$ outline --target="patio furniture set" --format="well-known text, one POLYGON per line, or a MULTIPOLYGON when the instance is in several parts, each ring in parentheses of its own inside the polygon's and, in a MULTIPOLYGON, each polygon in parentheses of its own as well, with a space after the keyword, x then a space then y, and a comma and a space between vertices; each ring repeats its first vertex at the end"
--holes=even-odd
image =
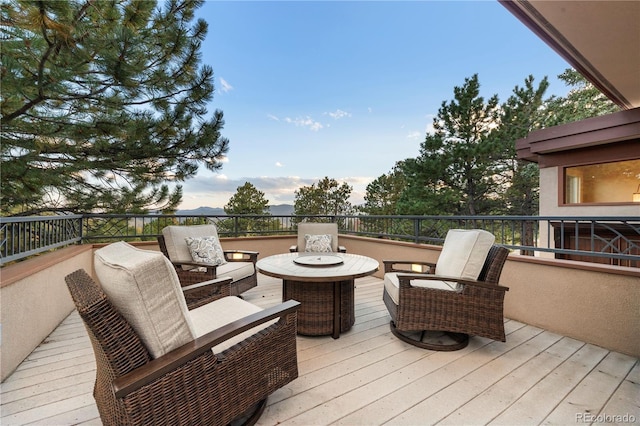
MULTIPOLYGON (((338 244, 337 224, 304 224, 299 224, 298 244, 290 248, 290 252, 257 260, 257 252, 223 251, 214 225, 167 226, 158 240, 162 253, 136 248, 124 242, 113 243, 96 251, 94 259, 96 281, 81 269, 66 277, 68 288, 88 331, 97 364, 94 397, 104 424, 253 424, 261 417, 268 395, 297 378, 296 334, 316 336, 329 335, 336 339, 354 325, 354 279, 375 273, 379 262, 368 257, 349 253, 338 244), (240 294, 257 285, 257 272, 283 279, 282 304, 264 310, 242 299, 240 294)), ((448 234, 437 264, 415 261, 385 261, 384 301, 391 317, 390 327, 394 335, 413 345, 433 350, 455 350, 466 346, 470 334, 505 341, 502 308, 506 288, 497 284, 508 250, 494 244, 493 234, 478 230, 451 230, 448 234)))

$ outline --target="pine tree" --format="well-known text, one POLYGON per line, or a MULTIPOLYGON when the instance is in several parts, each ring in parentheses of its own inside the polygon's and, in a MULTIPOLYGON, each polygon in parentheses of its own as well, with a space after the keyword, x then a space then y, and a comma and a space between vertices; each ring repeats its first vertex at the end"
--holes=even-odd
POLYGON ((235 235, 243 234, 247 235, 253 232, 258 231, 278 230, 281 222, 264 217, 251 217, 254 216, 270 216, 269 205, 269 201, 265 197, 265 193, 257 189, 254 185, 249 182, 245 182, 245 184, 237 188, 236 193, 229 199, 228 203, 224 206, 224 210, 227 215, 238 216, 232 219, 226 219, 218 223, 219 230, 231 232, 235 235))
POLYGON ((543 78, 536 88, 534 84, 534 77, 530 75, 524 82, 524 87, 515 86, 513 93, 501 107, 500 127, 494 135, 503 157, 499 162, 500 173, 504 182, 502 195, 503 205, 498 213, 514 215, 532 216, 538 214, 539 208, 539 169, 537 164, 528 162, 517 158, 516 147, 516 141, 527 136, 530 132, 542 128, 548 112, 544 105, 543 97, 549 85, 547 77, 543 78))
POLYGON ((224 207, 225 213, 229 215, 245 215, 249 214, 254 215, 269 215, 269 201, 265 197, 265 193, 257 189, 254 185, 249 182, 245 182, 245 184, 237 188, 236 193, 232 196, 224 207))
MULTIPOLYGON (((401 169, 402 162, 397 162, 391 172, 380 176, 366 186, 365 205, 360 206, 358 210, 368 216, 391 216, 397 214, 397 205, 400 197, 406 186, 406 181, 401 169)), ((374 218, 363 216, 360 219, 360 229, 367 232, 387 234, 395 232, 394 226, 399 222, 386 218, 374 218)))
POLYGON ((582 75, 573 69, 567 69, 557 77, 566 84, 570 89, 566 96, 553 96, 546 101, 546 107, 549 112, 547 119, 543 126, 548 127, 604 115, 620 111, 620 107, 607 98, 601 91, 594 86, 582 75))
POLYGON ((295 191, 294 206, 294 214, 298 216, 321 215, 331 216, 344 215, 352 213, 352 206, 349 200, 350 195, 352 191, 352 187, 346 183, 339 184, 337 180, 326 177, 315 183, 310 186, 304 186, 295 191))
POLYGON ((366 186, 365 204, 358 209, 369 215, 395 215, 397 212, 397 203, 400 196, 406 185, 405 178, 401 170, 401 162, 398 162, 391 172, 380 176, 366 186))
POLYGON ((464 214, 472 215, 491 214, 498 202, 496 198, 499 184, 496 180, 494 166, 498 153, 491 135, 497 126, 498 110, 498 97, 494 95, 486 101, 479 94, 480 86, 477 73, 470 78, 466 78, 463 87, 454 87, 454 99, 449 102, 443 102, 433 123, 435 132, 427 134, 420 147, 420 155, 414 159, 408 159, 403 162, 402 170, 407 181, 407 186, 398 203, 398 209, 401 214, 416 214, 439 215, 464 214))
POLYGON ((2 182, 1 208, 4 214, 41 214, 47 212, 142 212, 149 208, 174 210, 183 196, 179 184, 171 191, 168 183, 182 181, 195 175, 201 164, 212 171, 221 168, 220 158, 228 150, 228 140, 219 134, 224 124, 222 111, 217 110, 207 119, 207 105, 214 95, 212 67, 201 65, 200 47, 207 31, 206 21, 194 19, 194 12, 203 1, 171 0, 158 7, 155 1, 120 0, 108 1, 34 1, 12 0, 1 3, 1 17, 3 25, 1 84, 2 182))

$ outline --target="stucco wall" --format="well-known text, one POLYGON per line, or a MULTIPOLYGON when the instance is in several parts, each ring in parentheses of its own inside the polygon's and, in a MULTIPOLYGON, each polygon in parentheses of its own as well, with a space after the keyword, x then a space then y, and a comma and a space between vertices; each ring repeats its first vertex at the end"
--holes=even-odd
POLYGON ((290 236, 277 236, 265 238, 261 237, 231 238, 225 238, 221 239, 221 244, 224 250, 244 250, 257 251, 259 255, 258 259, 277 254, 289 252, 289 248, 296 243, 296 237, 292 235, 290 236))
POLYGON ((92 264, 92 246, 69 247, 2 268, 0 272, 0 325, 1 329, 0 350, 0 373, 3 380, 57 327, 59 323, 73 311, 74 306, 64 280, 65 275, 81 268, 91 272, 92 264))
POLYGON ((632 268, 606 267, 589 270, 581 268, 579 262, 556 260, 538 260, 515 258, 506 263, 501 278, 501 284, 511 287, 505 299, 505 316, 532 325, 583 341, 638 357, 640 356, 640 270, 635 276, 611 273, 615 271, 626 272, 632 268))

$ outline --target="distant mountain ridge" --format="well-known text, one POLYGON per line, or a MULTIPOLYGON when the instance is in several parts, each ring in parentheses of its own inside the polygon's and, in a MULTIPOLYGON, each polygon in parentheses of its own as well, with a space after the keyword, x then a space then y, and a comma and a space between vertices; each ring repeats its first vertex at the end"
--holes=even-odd
MULTIPOLYGON (((195 215, 218 216, 222 216, 226 214, 223 208, 202 206, 195 209, 176 210, 176 214, 181 215, 195 215)), ((284 204, 276 205, 269 206, 269 210, 272 215, 281 216, 288 216, 293 215, 294 209, 294 205, 284 204)))

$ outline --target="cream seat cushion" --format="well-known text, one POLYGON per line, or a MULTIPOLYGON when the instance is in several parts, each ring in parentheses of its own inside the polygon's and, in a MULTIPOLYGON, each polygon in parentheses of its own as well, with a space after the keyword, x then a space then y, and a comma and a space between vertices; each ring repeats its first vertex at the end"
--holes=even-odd
MULTIPOLYGON (((235 296, 228 296, 189 311, 192 323, 194 327, 196 337, 199 337, 209 332, 235 321, 262 310, 262 309, 235 296)), ((272 324, 279 320, 276 319, 248 330, 238 335, 219 344, 212 348, 214 353, 219 353, 229 348, 272 324)))
POLYGON ((253 262, 228 262, 223 265, 218 266, 216 270, 216 275, 219 277, 231 277, 234 282, 240 279, 250 276, 254 274, 255 268, 253 262))
MULTIPOLYGON (((434 276, 451 277, 476 280, 480 274, 488 254, 495 240, 495 236, 487 231, 475 229, 471 230, 453 229, 448 231, 442 251, 437 260, 434 276)), ((411 279, 411 285, 415 287, 421 287, 451 291, 456 291, 460 289, 458 283, 451 281, 427 280, 411 279)), ((399 286, 398 273, 387 273, 384 277, 384 287, 395 303, 399 304, 399 286)), ((420 275, 414 274, 401 273, 401 275, 420 275)))
POLYGON ((297 243, 298 251, 302 252, 306 251, 305 235, 331 235, 331 252, 338 252, 338 227, 337 223, 299 223, 298 228, 297 243))
POLYGON ((170 259, 174 262, 191 262, 193 259, 186 241, 187 237, 197 238, 207 236, 212 236, 219 240, 216 225, 202 225, 180 226, 172 225, 163 228, 162 233, 164 237, 167 250, 170 259))
MULTIPOLYGON (((419 277, 423 275, 404 273, 399 273, 393 272, 384 274, 384 288, 397 306, 399 303, 399 282, 398 275, 419 277)), ((450 291, 456 291, 457 289, 456 283, 451 283, 439 280, 426 280, 414 279, 410 281, 412 286, 416 287, 436 289, 450 291)))

